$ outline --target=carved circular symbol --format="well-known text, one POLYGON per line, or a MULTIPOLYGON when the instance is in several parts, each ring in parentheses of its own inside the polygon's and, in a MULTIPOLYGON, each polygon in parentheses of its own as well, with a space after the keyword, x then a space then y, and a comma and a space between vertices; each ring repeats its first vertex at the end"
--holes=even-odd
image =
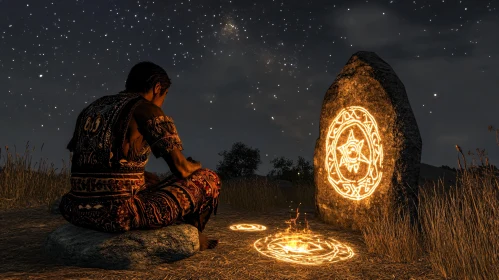
POLYGON ((325 165, 328 176, 328 180, 337 192, 344 197, 354 200, 360 200, 371 196, 381 181, 382 175, 381 171, 383 158, 383 150, 377 124, 374 118, 365 108, 357 106, 352 106, 343 109, 335 118, 330 125, 328 131, 326 141, 326 152, 325 165))

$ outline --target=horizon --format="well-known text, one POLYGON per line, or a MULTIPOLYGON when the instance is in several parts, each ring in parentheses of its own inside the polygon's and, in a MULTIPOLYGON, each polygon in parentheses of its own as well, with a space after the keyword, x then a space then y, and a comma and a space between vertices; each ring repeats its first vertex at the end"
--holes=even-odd
MULTIPOLYGON (((445 169, 445 165, 450 168, 458 169, 457 158, 457 153, 456 155, 456 165, 444 164, 434 165, 421 161, 421 164, 425 164, 433 167, 445 169)), ((259 167, 255 173, 255 175, 263 176, 267 176, 271 170, 272 166, 269 162, 269 169, 263 172, 263 174, 259 167)), ((5 150, 5 146, 0 148, 0 155, 3 160, 0 164, 0 170, 2 170, 4 165, 5 159, 4 153, 6 154, 5 150)), ((156 170, 150 169, 146 167, 146 171, 157 173, 162 173, 169 172, 169 169, 165 170, 156 170)), ((55 169, 60 172, 62 167, 62 162, 61 165, 54 164, 55 169)), ((34 166, 40 162, 34 157, 32 158, 36 161, 31 165, 34 166)), ((14 148, 9 146, 9 152, 13 155, 14 148)), ((286 157, 284 158, 293 160, 293 164, 296 164, 296 159, 288 158, 286 157)), ((30 146, 30 155, 33 155, 32 150, 34 146, 30 146)), ((49 162, 45 157, 45 163, 51 164, 54 162, 49 162)), ((155 158, 151 153, 150 160, 155 158)), ((313 167, 313 159, 309 161, 313 167)), ((493 163, 490 164, 497 167, 497 165, 493 163)), ((263 161, 259 166, 262 166, 264 162, 263 161)), ((69 161, 69 151, 68 153, 68 163, 69 161)), ((23 154, 17 153, 20 155, 25 155, 23 154)), ((162 160, 156 160, 160 162, 162 160)), ((43 159, 43 157, 40 158, 43 159)))

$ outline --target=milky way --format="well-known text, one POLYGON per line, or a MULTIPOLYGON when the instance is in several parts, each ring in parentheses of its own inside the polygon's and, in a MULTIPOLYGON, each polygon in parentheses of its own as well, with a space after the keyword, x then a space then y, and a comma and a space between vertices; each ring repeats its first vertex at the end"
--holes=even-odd
MULTIPOLYGON (((455 143, 467 150, 486 148, 493 162, 499 161, 494 135, 487 131, 487 125, 499 125, 497 112, 499 80, 499 72, 495 70, 499 61, 499 21, 496 1, 246 1, 91 1, 87 0, 29 1, 0 0, 0 129, 0 146, 17 146, 21 151, 27 142, 38 147, 45 143, 43 152, 39 154, 58 166, 69 157, 65 147, 72 134, 78 113, 96 98, 122 91, 127 74, 132 65, 145 59, 159 64, 167 70, 173 83, 162 110, 174 119, 184 144, 185 154, 201 161, 205 167, 214 168, 219 158, 218 153, 238 141, 260 149, 263 163, 259 173, 266 174, 271 158, 282 156, 295 159, 300 155, 311 161, 319 129, 318 124, 323 95, 350 56, 358 50, 374 51, 391 65, 404 83, 423 137, 423 162, 438 165, 456 165, 455 143)), ((167 168, 164 162, 151 159, 148 169, 161 172, 167 168)))

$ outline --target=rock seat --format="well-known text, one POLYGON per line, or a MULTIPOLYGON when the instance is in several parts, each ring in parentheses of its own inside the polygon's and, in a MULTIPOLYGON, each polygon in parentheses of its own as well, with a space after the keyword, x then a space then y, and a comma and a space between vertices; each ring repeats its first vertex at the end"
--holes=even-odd
POLYGON ((177 261, 194 255, 199 249, 199 238, 197 229, 190 225, 182 224, 151 230, 136 230, 123 233, 107 233, 79 227, 68 223, 59 227, 47 236, 44 246, 44 250, 47 255, 56 261, 68 265, 108 269, 125 269, 136 270, 145 269, 152 265, 177 261))

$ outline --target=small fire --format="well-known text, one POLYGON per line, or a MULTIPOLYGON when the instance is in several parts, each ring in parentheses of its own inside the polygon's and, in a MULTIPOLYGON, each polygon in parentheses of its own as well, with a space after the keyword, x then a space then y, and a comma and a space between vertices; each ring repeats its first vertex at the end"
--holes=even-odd
POLYGON ((355 255, 350 247, 339 242, 334 239, 315 234, 309 229, 308 223, 305 218, 306 226, 304 230, 298 230, 296 223, 299 213, 297 208, 296 217, 286 221, 290 226, 283 232, 268 236, 257 240, 254 244, 255 249, 263 255, 283 261, 307 265, 317 265, 336 262, 348 259, 355 255))
POLYGON ((236 231, 246 231, 250 232, 259 231, 263 231, 267 229, 265 226, 257 224, 236 224, 230 226, 230 229, 236 231))
POLYGON ((283 247, 283 249, 287 252, 293 252, 298 253, 296 252, 308 253, 309 245, 308 243, 302 242, 302 240, 293 239, 289 241, 283 247))

